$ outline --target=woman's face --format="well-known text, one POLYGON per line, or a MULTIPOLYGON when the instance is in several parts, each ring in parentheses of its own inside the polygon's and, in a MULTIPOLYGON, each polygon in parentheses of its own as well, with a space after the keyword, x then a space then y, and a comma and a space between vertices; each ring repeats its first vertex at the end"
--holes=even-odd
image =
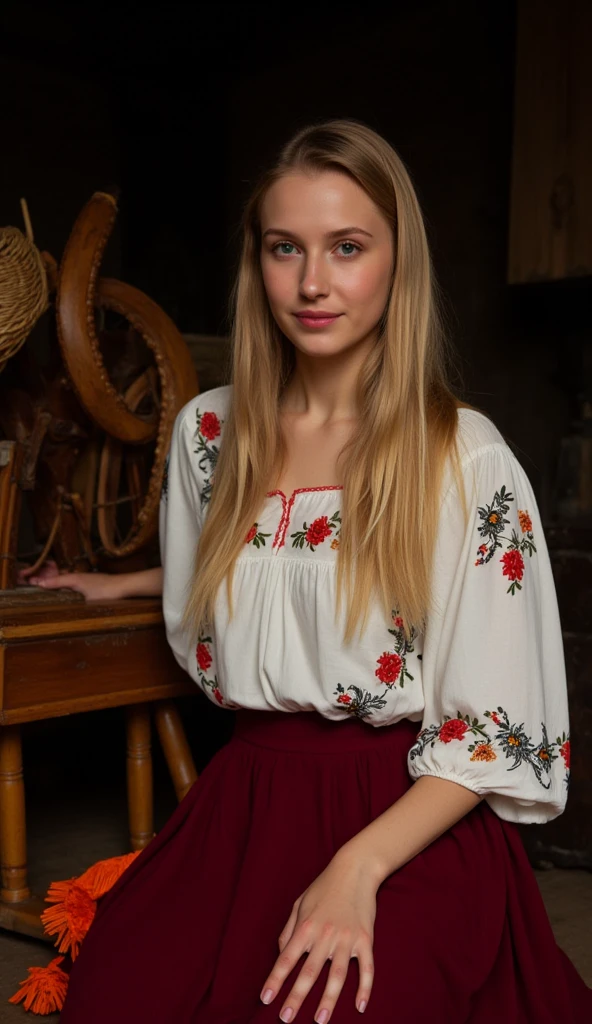
POLYGON ((335 171, 323 171, 313 175, 296 172, 284 176, 267 190, 261 209, 261 265, 264 283, 273 316, 282 331, 298 350, 312 356, 334 355, 377 338, 379 320, 386 305, 394 263, 393 233, 382 213, 365 192, 348 175, 335 171), (306 320, 302 311, 335 313, 328 322, 306 320))

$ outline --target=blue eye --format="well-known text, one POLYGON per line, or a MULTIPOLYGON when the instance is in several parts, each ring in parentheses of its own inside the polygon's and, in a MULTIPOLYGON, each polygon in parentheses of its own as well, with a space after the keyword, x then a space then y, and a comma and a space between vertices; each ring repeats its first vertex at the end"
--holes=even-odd
MULTIPOLYGON (((355 251, 348 253, 343 253, 341 258, 350 259, 358 252, 362 251, 361 246, 358 245, 350 241, 339 243, 338 249, 344 246, 352 248, 355 251)), ((274 254, 281 247, 288 247, 293 249, 295 248, 294 244, 287 241, 280 241, 273 246, 271 250, 274 254)), ((293 254, 284 252, 276 254, 280 255, 289 256, 293 254)))
MULTIPOLYGON (((271 252, 275 252, 278 247, 281 246, 286 246, 294 248, 293 243, 288 243, 290 242, 282 241, 284 242, 279 242, 274 245, 271 252)), ((290 253, 283 253, 283 255, 290 255, 290 253)))
MULTIPOLYGON (((340 243, 340 247, 345 246, 353 247, 354 251, 361 251, 361 247, 354 243, 349 241, 345 241, 347 242, 340 243)), ((356 253, 354 252, 348 254, 344 254, 344 258, 351 258, 356 253)))

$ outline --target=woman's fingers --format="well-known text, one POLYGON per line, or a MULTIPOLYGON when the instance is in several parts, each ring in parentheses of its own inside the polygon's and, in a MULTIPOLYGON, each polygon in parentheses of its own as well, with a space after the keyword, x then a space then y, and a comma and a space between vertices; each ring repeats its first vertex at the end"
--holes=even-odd
POLYGON ((36 584, 43 580, 57 576, 59 572, 57 564, 54 560, 48 559, 37 572, 34 576, 29 576, 30 566, 24 566, 19 569, 16 580, 20 583, 27 584, 31 583, 36 584))
POLYGON ((291 938, 293 934, 297 919, 298 911, 302 896, 295 901, 288 921, 277 940, 281 952, 291 938))
POLYGON ((327 1024, 346 980, 352 950, 343 943, 335 947, 332 953, 325 942, 325 948, 320 944, 315 945, 309 954, 279 1014, 280 1020, 288 1022, 294 1020, 308 994, 317 980, 327 959, 332 960, 325 989, 313 1019, 320 1024, 327 1024))
MULTIPOLYGON (((331 961, 326 986, 313 1019, 320 1024, 327 1024, 344 986, 352 957, 357 957, 359 964, 360 981, 356 997, 356 1005, 360 1013, 364 1011, 369 1000, 374 974, 372 949, 370 940, 357 943, 357 951, 352 951, 350 940, 335 945, 335 933, 327 931, 325 935, 313 945, 290 992, 286 998, 279 1014, 279 1019, 286 1022, 293 1021, 317 979, 327 959, 331 961)), ((278 959, 264 986, 263 1002, 271 1002, 265 996, 265 990, 277 993, 301 956, 310 946, 302 933, 297 932, 294 937, 296 941, 289 942, 284 952, 278 959)))
POLYGON ((358 959, 359 975, 359 984, 356 996, 356 1007, 360 1012, 364 1012, 369 1000, 373 984, 374 976, 374 963, 372 941, 364 941, 359 947, 355 955, 358 959))
POLYGON ((312 922, 308 919, 301 922, 277 959, 263 986, 260 997, 263 1002, 267 1004, 271 1002, 292 970, 302 954, 310 949, 312 937, 312 922))
POLYGON ((57 575, 37 576, 31 578, 30 582, 46 589, 55 589, 68 588, 78 590, 80 589, 80 582, 78 578, 80 574, 74 573, 57 573, 57 575))

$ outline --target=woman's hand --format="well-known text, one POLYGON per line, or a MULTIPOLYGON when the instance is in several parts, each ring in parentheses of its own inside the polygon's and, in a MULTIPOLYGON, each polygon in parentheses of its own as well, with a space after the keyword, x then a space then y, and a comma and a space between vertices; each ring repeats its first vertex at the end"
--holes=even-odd
POLYGON ((356 996, 356 1006, 362 1013, 368 1001, 374 976, 373 940, 378 882, 364 860, 346 854, 342 847, 324 870, 295 902, 290 916, 278 940, 281 952, 262 989, 261 998, 264 1003, 271 1002, 303 953, 307 952, 308 956, 279 1014, 281 1021, 293 1021, 306 996, 312 987, 327 959, 332 960, 326 986, 314 1018, 320 1024, 325 1024, 329 1020, 345 981, 351 958, 358 958, 360 980, 356 996))
POLYGON ((20 569, 17 579, 18 584, 32 584, 48 589, 69 588, 82 593, 87 600, 114 600, 131 597, 161 596, 163 589, 163 568, 159 567, 127 573, 118 574, 89 572, 81 573, 61 572, 54 560, 48 560, 35 576, 25 576, 26 569, 20 569))
POLYGON ((19 571, 17 578, 19 584, 37 585, 46 589, 68 588, 82 593, 87 600, 111 600, 121 597, 122 579, 115 574, 84 572, 79 573, 61 572, 54 560, 48 560, 35 576, 27 577, 23 576, 24 570, 19 571))

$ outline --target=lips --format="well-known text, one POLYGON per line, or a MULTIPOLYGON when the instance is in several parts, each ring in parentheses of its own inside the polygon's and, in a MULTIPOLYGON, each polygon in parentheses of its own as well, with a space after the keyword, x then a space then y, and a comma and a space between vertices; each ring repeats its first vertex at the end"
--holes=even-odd
POLYGON ((314 312, 316 313, 302 314, 294 314, 301 324, 301 325, 309 327, 322 327, 327 326, 335 322, 341 314, 321 313, 314 312))

